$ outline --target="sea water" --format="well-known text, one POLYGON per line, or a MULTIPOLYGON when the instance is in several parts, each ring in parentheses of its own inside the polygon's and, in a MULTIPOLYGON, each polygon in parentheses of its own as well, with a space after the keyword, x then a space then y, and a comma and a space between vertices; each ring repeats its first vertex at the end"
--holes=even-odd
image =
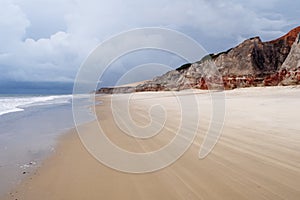
MULTIPOLYGON (((72 95, 5 95, 1 94, 0 97, 0 177, 0 196, 10 190, 13 186, 17 184, 27 175, 33 172, 36 167, 40 164, 45 157, 55 150, 55 145, 58 137, 69 129, 75 126, 73 121, 72 106, 72 95)), ((85 110, 88 103, 86 98, 83 98, 82 102, 85 110)), ((86 123, 94 118, 85 119, 86 123)))

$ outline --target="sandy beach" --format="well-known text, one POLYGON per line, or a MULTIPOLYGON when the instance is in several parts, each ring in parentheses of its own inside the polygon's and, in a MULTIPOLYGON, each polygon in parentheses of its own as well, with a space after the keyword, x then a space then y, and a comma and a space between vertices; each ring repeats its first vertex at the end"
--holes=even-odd
MULTIPOLYGON (((199 149, 204 139, 210 123, 212 110, 210 94, 205 92, 190 90, 176 93, 188 101, 196 96, 201 118, 197 136, 190 148, 173 164, 156 172, 140 174, 134 174, 119 172, 104 165, 90 155, 81 142, 75 129, 65 134, 60 140, 54 153, 32 174, 6 196, 0 199, 7 200, 42 200, 123 199, 137 200, 146 199, 200 199, 204 200, 217 199, 239 200, 244 199, 268 199, 277 200, 281 199, 298 200, 300 196, 300 125, 299 121, 300 95, 300 87, 289 87, 249 88, 226 91, 226 116, 221 137, 211 153, 205 159, 199 159, 199 149)), ((96 112, 103 129, 111 141, 120 147, 129 151, 142 153, 156 150, 164 146, 174 137, 174 133, 180 121, 180 109, 176 103, 176 97, 170 92, 133 93, 130 102, 130 107, 132 111, 132 120, 142 125, 149 123, 148 106, 158 103, 166 107, 167 119, 164 124, 164 128, 159 134, 148 140, 134 139, 123 133, 115 123, 111 110, 111 95, 99 97, 103 104, 96 105, 96 112)), ((97 129, 98 122, 92 122, 84 125, 85 131, 97 129)), ((121 101, 126 100, 129 94, 123 94, 113 97, 121 101)), ((183 127, 188 131, 189 127, 183 127)), ((153 116, 157 115, 154 110, 153 116)))

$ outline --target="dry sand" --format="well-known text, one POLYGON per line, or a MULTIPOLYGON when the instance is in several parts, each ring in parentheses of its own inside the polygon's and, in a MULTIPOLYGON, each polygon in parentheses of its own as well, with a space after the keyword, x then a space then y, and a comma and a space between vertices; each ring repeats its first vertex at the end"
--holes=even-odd
MULTIPOLYGON (((145 174, 129 174, 116 171, 101 164, 88 153, 81 143, 78 136, 74 130, 67 134, 60 140, 55 154, 45 161, 35 174, 29 177, 9 195, 2 199, 36 200, 45 200, 120 199, 138 200, 143 199, 201 199, 205 200, 214 199, 252 199, 283 199, 296 200, 300 199, 300 125, 299 121, 300 87, 278 87, 274 88, 254 88, 226 91, 226 117, 222 134, 219 141, 211 153, 203 160, 198 160, 198 152, 208 126, 211 115, 210 96, 206 94, 197 94, 201 116, 201 121, 196 140, 186 153, 172 165, 159 171, 145 174)), ((97 106, 96 110, 100 121, 108 136, 112 141, 121 147, 136 152, 141 152, 158 149, 166 144, 173 136, 180 113, 173 102, 174 98, 171 93, 137 93, 131 98, 131 109, 137 112, 132 117, 137 123, 148 124, 149 117, 144 109, 150 104, 157 102, 168 107, 168 117, 165 126, 170 127, 151 140, 135 140, 121 133, 120 129, 114 124, 110 110, 110 96, 101 97, 103 104, 97 106)), ((85 125, 87 129, 93 129, 98 125, 95 122, 85 125)), ((192 98, 191 91, 178 93, 188 98, 192 98)), ((120 95, 121 100, 127 95, 120 95)))

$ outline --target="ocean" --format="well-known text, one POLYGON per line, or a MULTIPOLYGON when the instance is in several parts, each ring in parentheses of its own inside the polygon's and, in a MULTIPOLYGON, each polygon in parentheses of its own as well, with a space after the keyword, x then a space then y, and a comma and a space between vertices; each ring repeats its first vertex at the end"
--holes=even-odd
MULTIPOLYGON (((0 97, 0 177, 0 195, 10 190, 15 185, 19 183, 23 178, 33 172, 35 168, 39 166, 45 157, 55 151, 55 145, 58 137, 74 126, 72 111, 72 95, 68 94, 60 95, 48 95, 42 94, 28 95, 30 94, 23 95, 1 94, 0 97)), ((84 107, 89 104, 83 103, 84 107)), ((86 122, 90 120, 92 119, 86 119, 86 122)), ((86 103, 86 99, 82 101, 86 103)))

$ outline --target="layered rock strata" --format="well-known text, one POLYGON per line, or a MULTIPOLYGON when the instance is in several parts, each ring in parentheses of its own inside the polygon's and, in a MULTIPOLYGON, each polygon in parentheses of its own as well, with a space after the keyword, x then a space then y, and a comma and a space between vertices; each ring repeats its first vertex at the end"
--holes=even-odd
POLYGON ((102 93, 124 93, 148 91, 177 91, 187 89, 201 89, 205 90, 210 89, 232 89, 246 87, 268 86, 287 85, 293 85, 300 84, 300 27, 297 27, 285 35, 275 40, 264 42, 258 37, 247 39, 236 47, 224 52, 217 54, 211 54, 203 58, 199 61, 195 63, 189 63, 184 65, 161 76, 155 77, 152 81, 147 81, 134 87, 118 87, 102 88, 97 92, 102 93))

